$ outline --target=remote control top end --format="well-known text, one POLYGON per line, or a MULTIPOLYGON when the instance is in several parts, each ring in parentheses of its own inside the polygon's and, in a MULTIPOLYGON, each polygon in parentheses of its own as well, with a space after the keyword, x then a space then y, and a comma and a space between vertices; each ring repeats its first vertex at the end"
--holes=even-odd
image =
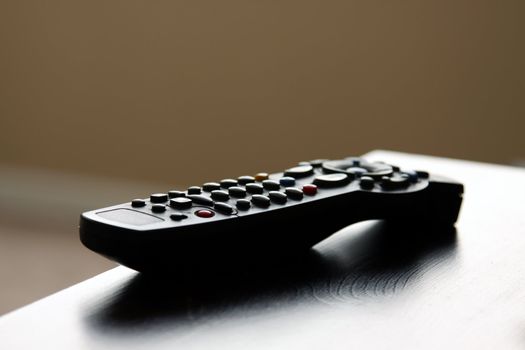
POLYGON ((246 175, 206 183, 183 190, 177 189, 152 194, 147 198, 138 198, 122 204, 82 213, 80 223, 80 239, 88 248, 122 264, 140 271, 159 270, 183 265, 191 266, 194 261, 233 258, 239 260, 250 258, 284 255, 307 249, 342 228, 356 222, 373 219, 382 219, 410 223, 417 222, 452 225, 456 222, 462 200, 463 186, 451 180, 419 170, 404 169, 381 162, 371 163, 357 156, 340 160, 321 159, 300 163, 279 173, 246 175))

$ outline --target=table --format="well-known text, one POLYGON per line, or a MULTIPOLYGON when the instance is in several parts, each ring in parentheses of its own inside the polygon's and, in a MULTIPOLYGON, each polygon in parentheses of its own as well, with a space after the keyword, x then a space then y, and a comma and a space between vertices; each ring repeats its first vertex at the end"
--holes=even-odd
POLYGON ((446 349, 522 349, 525 345, 525 169, 385 151, 373 151, 366 158, 447 175, 465 184, 464 202, 456 228, 433 233, 431 228, 410 232, 379 222, 365 222, 348 227, 316 246, 304 260, 257 271, 239 270, 227 278, 206 274, 184 276, 175 274, 158 278, 144 276, 124 267, 116 268, 0 318, 0 349, 282 349, 446 349))

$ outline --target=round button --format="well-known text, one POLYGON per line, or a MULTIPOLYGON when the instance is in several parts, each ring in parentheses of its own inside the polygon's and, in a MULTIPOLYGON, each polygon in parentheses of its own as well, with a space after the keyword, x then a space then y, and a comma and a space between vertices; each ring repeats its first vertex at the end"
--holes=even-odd
POLYGON ((236 186, 233 186, 228 189, 230 196, 238 198, 244 198, 246 195, 246 191, 244 188, 236 186))
POLYGON ((219 183, 213 182, 210 182, 203 184, 202 189, 207 192, 211 192, 215 190, 219 190, 221 186, 219 183))
POLYGON ((178 209, 182 210, 183 209, 187 209, 191 207, 192 205, 192 200, 188 198, 184 197, 178 197, 170 199, 170 207, 175 208, 173 209, 178 209))
POLYGON ((215 202, 214 208, 218 211, 224 214, 232 214, 234 211, 233 207, 230 205, 226 203, 221 202, 217 202, 216 204, 215 202))
POLYGON ((261 182, 268 179, 269 178, 269 174, 267 173, 261 172, 263 173, 259 173, 255 175, 255 180, 259 182, 261 182))
POLYGON ((224 179, 220 181, 220 186, 223 188, 227 189, 229 188, 237 185, 237 181, 233 179, 224 179))
POLYGON ((284 187, 291 187, 295 185, 295 179, 292 177, 283 177, 279 179, 279 183, 284 187))
POLYGON ((171 215, 170 214, 170 218, 175 221, 180 221, 184 219, 188 218, 188 216, 182 213, 175 213, 171 215))
POLYGON ((295 167, 285 170, 284 174, 285 176, 289 176, 295 178, 300 178, 312 175, 313 173, 313 167, 310 165, 303 165, 295 167))
POLYGON ((261 184, 257 183, 248 183, 247 185, 246 183, 246 188, 247 192, 254 194, 262 194, 263 192, 263 187, 261 184))
POLYGON ((187 193, 190 194, 194 195, 195 194, 200 194, 201 192, 201 188, 197 186, 192 186, 187 189, 187 193))
POLYGON ((416 171, 416 172, 418 176, 419 177, 425 179, 429 178, 429 173, 427 171, 417 170, 416 171))
POLYGON ((300 200, 303 199, 303 192, 301 189, 293 187, 289 187, 285 189, 285 192, 289 198, 296 200, 300 200))
POLYGON ((334 174, 329 174, 321 175, 317 176, 314 180, 314 182, 317 186, 326 188, 343 186, 349 183, 350 181, 348 175, 343 173, 332 173, 334 174))
POLYGON ((370 189, 374 187, 375 182, 373 178, 368 176, 362 176, 360 179, 360 187, 366 189, 370 189))
POLYGON ((419 177, 416 171, 412 170, 406 170, 408 171, 403 171, 403 174, 407 175, 410 181, 414 183, 417 182, 419 177))
POLYGON ((313 184, 306 184, 308 185, 304 185, 302 189, 304 194, 307 195, 312 196, 316 194, 317 192, 317 186, 313 184))
POLYGON ((392 174, 393 170, 392 166, 384 163, 379 162, 369 163, 362 159, 354 158, 346 158, 348 159, 328 161, 323 163, 322 167, 324 172, 329 173, 345 173, 349 175, 354 177, 357 175, 354 168, 361 168, 366 170, 366 172, 362 174, 368 176, 379 179, 383 176, 387 176, 392 174))
POLYGON ((166 206, 163 204, 153 204, 151 210, 155 213, 162 213, 166 211, 166 206))
POLYGON ((263 180, 262 183, 263 187, 267 190, 279 190, 280 188, 280 184, 277 182, 273 180, 263 180))
POLYGON ((131 202, 131 206, 136 208, 141 207, 147 206, 146 205, 146 201, 145 201, 142 199, 133 199, 131 202))
POLYGON ((346 169, 346 172, 352 174, 356 176, 354 177, 358 177, 368 172, 368 170, 364 168, 354 166, 346 169))
POLYGON ((168 194, 169 198, 184 197, 186 195, 185 192, 176 190, 171 190, 173 191, 169 191, 168 194))
POLYGON ((408 186, 410 182, 408 176, 402 177, 404 176, 400 176, 394 175, 396 176, 387 177, 389 176, 384 176, 381 180, 381 185, 384 189, 391 190, 400 189, 404 188, 408 186))
POLYGON ((197 210, 195 213, 196 216, 203 218, 210 218, 214 216, 215 214, 213 211, 204 209, 200 209, 202 210, 197 210))
POLYGON ((349 157, 351 158, 347 158, 347 162, 348 161, 353 165, 351 166, 358 167, 361 165, 361 158, 357 157, 349 157))
POLYGON ((203 195, 187 195, 187 198, 191 199, 194 202, 192 203, 208 206, 213 206, 213 200, 203 195))
POLYGON ((238 208, 240 210, 248 210, 251 206, 251 202, 249 200, 243 199, 241 199, 236 202, 237 209, 238 208))
POLYGON ((168 199, 168 195, 164 193, 158 193, 154 194, 151 194, 150 197, 150 201, 153 203, 163 203, 167 201, 168 199))
POLYGON ((255 182, 255 178, 251 176, 245 175, 246 176, 242 176, 238 177, 238 184, 242 185, 246 185, 246 184, 255 182))
POLYGON ((309 164, 313 166, 314 167, 321 167, 324 162, 328 161, 328 159, 317 159, 309 161, 309 164))
POLYGON ((265 208, 269 206, 270 204, 270 200, 267 196, 256 194, 252 196, 251 200, 254 205, 265 208))
POLYGON ((229 200, 229 196, 228 192, 221 190, 215 190, 211 192, 211 198, 217 201, 225 201, 229 200))
POLYGON ((287 202, 287 195, 284 193, 277 191, 270 191, 269 193, 269 197, 272 202, 279 204, 283 204, 287 202))

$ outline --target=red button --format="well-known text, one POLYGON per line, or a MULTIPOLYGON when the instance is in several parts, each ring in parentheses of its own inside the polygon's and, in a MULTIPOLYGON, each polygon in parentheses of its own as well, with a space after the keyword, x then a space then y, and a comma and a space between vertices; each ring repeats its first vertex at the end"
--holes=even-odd
POLYGON ((308 185, 304 185, 302 189, 303 189, 304 194, 311 196, 315 195, 317 192, 317 186, 313 184, 306 184, 308 185))
POLYGON ((210 218, 214 216, 215 214, 214 212, 209 210, 203 209, 195 212, 195 216, 196 215, 202 218, 210 218))

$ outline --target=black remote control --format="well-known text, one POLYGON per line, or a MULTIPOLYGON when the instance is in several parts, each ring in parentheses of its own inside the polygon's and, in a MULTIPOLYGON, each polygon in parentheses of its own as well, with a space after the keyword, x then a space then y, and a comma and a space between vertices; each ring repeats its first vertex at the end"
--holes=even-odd
POLYGON ((457 219, 462 200, 463 185, 440 176, 432 175, 424 171, 406 170, 381 162, 371 163, 356 157, 339 160, 318 160, 303 162, 281 173, 249 175, 191 187, 184 191, 174 190, 164 193, 156 193, 145 199, 135 199, 130 202, 83 213, 80 222, 80 239, 86 247, 133 269, 144 271, 190 266, 196 261, 219 261, 223 259, 257 259, 261 258, 274 259, 307 249, 344 227, 356 222, 373 219, 382 219, 411 224, 416 222, 434 225, 453 225, 457 219))

